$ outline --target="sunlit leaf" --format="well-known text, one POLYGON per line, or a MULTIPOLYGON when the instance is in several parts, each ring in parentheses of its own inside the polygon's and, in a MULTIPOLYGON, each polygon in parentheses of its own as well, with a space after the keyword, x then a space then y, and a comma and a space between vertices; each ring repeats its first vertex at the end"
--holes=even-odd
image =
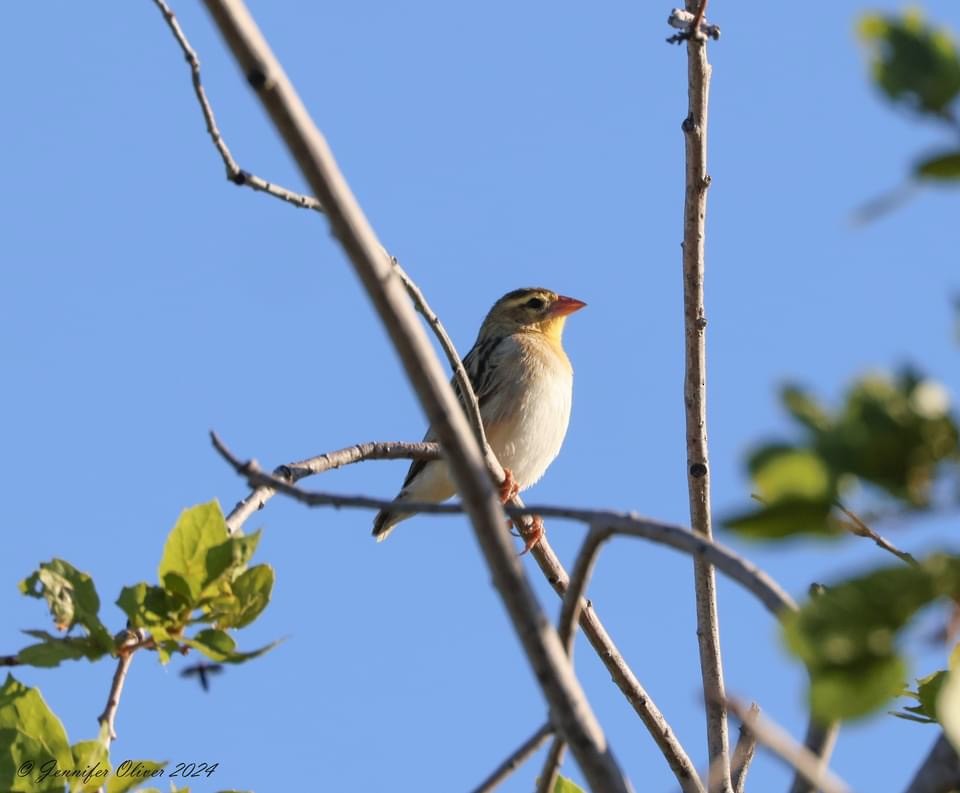
POLYGON ((829 502, 814 501, 796 498, 788 498, 771 505, 763 505, 747 512, 725 518, 723 522, 726 527, 735 531, 743 536, 755 539, 776 539, 799 534, 836 534, 842 530, 838 523, 829 516, 832 506, 829 502))
POLYGON ((29 596, 45 599, 58 629, 69 631, 77 625, 83 626, 95 642, 106 652, 113 651, 113 638, 98 617, 100 603, 93 580, 89 575, 78 570, 64 560, 54 559, 48 563, 42 563, 37 571, 19 584, 21 592, 29 596))
POLYGON ((29 760, 39 767, 42 762, 53 759, 59 767, 70 767, 72 755, 66 733, 61 722, 45 703, 38 689, 26 687, 9 674, 0 691, 0 771, 0 790, 33 790, 33 787, 16 787, 16 773, 18 766, 7 767, 6 763, 15 755, 20 754, 24 760, 29 760), (26 751, 31 751, 33 755, 25 756, 26 751))
POLYGON ((179 594, 183 594, 181 590, 194 601, 198 599, 206 586, 226 568, 208 571, 208 553, 229 539, 224 518, 218 503, 213 501, 183 511, 167 539, 158 571, 158 578, 165 587, 179 594))

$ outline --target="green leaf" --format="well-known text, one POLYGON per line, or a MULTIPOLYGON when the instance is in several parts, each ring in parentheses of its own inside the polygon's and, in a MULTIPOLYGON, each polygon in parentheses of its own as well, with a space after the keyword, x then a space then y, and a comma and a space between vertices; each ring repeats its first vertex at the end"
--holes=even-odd
POLYGON ((926 24, 918 13, 912 12, 899 17, 876 15, 867 15, 861 20, 859 33, 870 49, 872 75, 879 88, 893 101, 902 103, 917 112, 944 117, 947 109, 960 92, 960 58, 949 34, 926 24))
POLYGON ((50 755, 48 748, 41 742, 16 729, 0 727, 0 789, 7 793, 63 793, 64 785, 62 781, 51 777, 41 780, 41 766, 46 762, 59 766, 58 761, 50 755), (23 768, 25 763, 30 763, 33 769, 25 776, 20 776, 19 770, 23 768))
POLYGON ((226 524, 218 503, 213 501, 183 511, 167 539, 158 571, 158 579, 171 591, 187 596, 194 603, 206 587, 219 573, 215 571, 213 578, 208 570, 207 557, 210 550, 228 540, 226 524))
POLYGON ((553 793, 585 793, 582 788, 575 784, 572 780, 558 775, 554 786, 553 793))
POLYGON ((240 535, 232 537, 209 551, 206 562, 209 581, 214 582, 223 577, 228 577, 244 568, 252 557, 259 543, 261 534, 259 530, 250 535, 240 535))
POLYGON ((78 742, 71 747, 73 759, 71 768, 84 775, 69 780, 71 791, 82 791, 82 793, 93 793, 101 788, 111 771, 108 759, 108 749, 103 739, 78 742))
POLYGON ((125 612, 133 627, 151 628, 164 625, 171 626, 180 624, 189 613, 189 605, 169 590, 142 582, 130 587, 124 587, 116 603, 125 612))
POLYGON ((264 609, 269 602, 275 578, 274 571, 269 565, 261 564, 244 571, 232 584, 233 597, 230 609, 217 620, 218 628, 242 628, 253 622, 264 609))
POLYGON ((26 595, 46 600, 57 627, 62 630, 69 630, 79 624, 84 627, 97 644, 106 652, 113 652, 113 638, 98 617, 100 602, 92 579, 88 574, 80 572, 66 561, 54 558, 50 563, 42 563, 37 571, 20 583, 19 588, 26 595))
POLYGON ((907 675, 906 665, 902 659, 895 655, 888 655, 853 665, 823 668, 812 678, 809 697, 813 716, 824 723, 840 719, 851 719, 866 715, 882 707, 901 692, 907 675))
MULTIPOLYGON (((65 768, 70 767, 72 756, 66 734, 61 722, 45 703, 38 689, 24 686, 9 674, 0 692, 0 730, 11 730, 26 737, 16 739, 21 747, 32 745, 36 750, 33 756, 26 757, 38 767, 45 760, 54 759, 59 767, 65 768)), ((0 757, 10 757, 9 752, 0 751, 0 757)), ((4 783, 0 774, 0 790, 4 783)))
POLYGON ((953 181, 960 180, 960 151, 955 150, 946 153, 942 153, 928 157, 916 164, 914 170, 915 176, 922 179, 941 181, 953 181))
MULTIPOLYGON (((160 772, 157 776, 162 776, 162 770, 169 763, 144 760, 124 760, 107 780, 106 787, 106 793, 126 793, 142 783, 147 779, 153 778, 153 773, 160 772)), ((149 790, 157 790, 154 788, 140 789, 137 793, 145 793, 149 790)))
POLYGON ((771 506, 781 501, 794 499, 829 504, 835 498, 836 484, 827 465, 817 454, 807 449, 781 446, 767 446, 754 455, 748 464, 757 492, 763 501, 771 506))
POLYGON ((833 586, 805 604, 798 612, 785 614, 782 621, 783 634, 787 647, 806 664, 811 676, 811 703, 818 718, 826 720, 859 716, 881 706, 904 687, 905 667, 897 652, 896 641, 898 634, 922 607, 940 597, 956 597, 960 592, 960 558, 936 554, 916 566, 899 566, 880 569, 833 586))
POLYGON ((241 663, 252 659, 264 654, 279 644, 280 642, 276 641, 250 652, 237 652, 235 640, 223 630, 213 629, 204 629, 191 638, 183 638, 183 643, 198 650, 211 659, 219 663, 241 663))
POLYGON ((937 695, 936 708, 938 719, 943 728, 944 733, 955 749, 960 750, 960 672, 953 666, 937 695))
POLYGON ((754 510, 725 518, 723 522, 726 527, 746 537, 754 539, 777 539, 798 534, 836 534, 841 530, 839 524, 830 517, 832 503, 795 498, 788 498, 769 505, 762 506, 754 510))
POLYGON ((17 659, 22 664, 40 667, 55 667, 65 660, 77 660, 84 657, 90 660, 96 660, 107 653, 90 637, 56 637, 44 631, 24 631, 29 635, 42 640, 39 644, 30 645, 17 653, 17 659))
POLYGON ((793 418, 808 429, 816 433, 825 431, 829 428, 831 421, 829 414, 810 393, 795 384, 787 384, 781 389, 780 398, 783 405, 793 418))

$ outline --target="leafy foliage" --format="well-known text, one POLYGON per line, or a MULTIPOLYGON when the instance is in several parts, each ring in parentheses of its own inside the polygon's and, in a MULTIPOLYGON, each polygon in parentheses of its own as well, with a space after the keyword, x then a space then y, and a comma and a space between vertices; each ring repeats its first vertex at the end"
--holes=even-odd
POLYGON ((934 485, 944 465, 960 462, 960 432, 944 389, 937 383, 907 369, 896 376, 866 375, 853 384, 836 410, 831 411, 798 386, 790 385, 781 390, 781 403, 801 429, 798 442, 773 441, 763 445, 749 456, 748 467, 761 506, 727 517, 726 526, 749 537, 774 539, 799 534, 840 534, 846 525, 833 514, 839 499, 858 482, 866 483, 915 511, 930 505, 934 485))
MULTIPOLYGON (((955 134, 959 129, 956 112, 957 98, 960 94, 960 54, 949 32, 926 23, 919 11, 913 10, 900 15, 866 14, 859 23, 859 36, 867 46, 870 56, 871 73, 876 85, 891 101, 920 115, 946 124, 955 134)), ((945 150, 918 158, 913 170, 913 176, 920 181, 960 181, 960 146, 955 145, 945 150)))
MULTIPOLYGON (((897 637, 920 609, 938 598, 960 598, 960 556, 933 555, 915 566, 900 565, 880 569, 828 588, 805 604, 799 611, 784 616, 782 626, 786 646, 806 664, 811 676, 810 699, 813 714, 824 721, 862 716, 883 706, 904 689, 907 665, 897 648, 897 637)), ((935 719, 935 704, 942 681, 933 676, 922 681, 916 696, 920 704, 906 712, 919 718, 935 719)))

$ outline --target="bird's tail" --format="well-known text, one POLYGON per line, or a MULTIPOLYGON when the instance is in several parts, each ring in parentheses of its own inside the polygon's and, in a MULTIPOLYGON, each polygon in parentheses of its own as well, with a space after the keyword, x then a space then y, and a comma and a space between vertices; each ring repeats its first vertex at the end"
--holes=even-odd
POLYGON ((372 536, 379 542, 384 541, 397 524, 413 515, 413 513, 384 509, 379 512, 376 516, 373 525, 372 536))

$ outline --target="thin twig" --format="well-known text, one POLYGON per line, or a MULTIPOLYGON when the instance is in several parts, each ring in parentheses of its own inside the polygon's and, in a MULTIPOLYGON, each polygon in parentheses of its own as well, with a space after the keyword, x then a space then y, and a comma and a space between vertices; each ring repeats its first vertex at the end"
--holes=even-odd
POLYGON ((201 108, 208 133, 223 162, 228 180, 239 186, 247 186, 256 191, 263 192, 298 207, 323 212, 322 204, 314 197, 300 194, 288 189, 271 183, 240 168, 233 157, 218 128, 214 114, 202 84, 199 59, 182 30, 176 17, 168 5, 164 0, 152 0, 158 7, 181 49, 190 68, 194 92, 201 108))
MULTIPOLYGON (((804 740, 804 746, 811 755, 818 758, 822 767, 826 768, 836 743, 839 732, 839 722, 833 722, 827 725, 820 724, 811 713, 804 740)), ((817 788, 802 774, 798 771, 792 781, 789 793, 817 793, 817 788)))
POLYGON ((763 745, 806 778, 815 790, 819 790, 823 793, 851 793, 851 788, 841 779, 828 769, 821 758, 796 741, 781 727, 759 713, 751 710, 735 700, 729 698, 726 703, 729 709, 753 734, 758 742, 763 745))
MULTIPOLYGON (((755 753, 757 741, 755 736, 749 728, 748 724, 745 720, 741 725, 737 742, 731 757, 731 774, 734 793, 744 793, 747 774, 755 753)), ((759 706, 754 702, 750 706, 747 716, 752 719, 759 714, 759 706)))
POLYGON ((593 569, 602 544, 609 538, 610 534, 600 528, 592 527, 579 551, 570 576, 570 582, 563 598, 558 624, 558 634, 565 648, 567 654, 572 659, 575 640, 575 632, 583 607, 589 603, 584 596, 593 569))
POLYGON ((469 515, 478 542, 532 670, 550 706, 551 720, 569 743, 581 769, 593 788, 616 792, 630 789, 549 622, 540 608, 514 552, 503 519, 503 512, 481 450, 390 262, 344 178, 324 138, 310 116, 242 0, 204 0, 207 7, 241 69, 330 220, 331 230, 350 260, 387 331, 445 453, 447 464, 469 515))
POLYGON ((21 665, 22 662, 19 659, 18 655, 7 655, 3 656, 0 656, 0 667, 11 667, 21 665))
POLYGON ((927 756, 916 772, 905 790, 905 793, 946 793, 960 788, 960 758, 953 746, 942 732, 935 742, 927 756))
POLYGON ((537 782, 536 793, 552 793, 556 784, 564 757, 567 743, 559 736, 555 735, 546 757, 539 777, 537 782))
MULTIPOLYGON (((581 521, 597 527, 592 533, 599 544, 612 534, 625 534, 652 541, 708 561, 752 593, 776 616, 785 610, 796 610, 796 604, 774 580, 756 566, 730 549, 712 540, 695 534, 684 527, 643 518, 635 514, 547 505, 528 505, 523 507, 506 506, 504 511, 513 518, 535 515, 581 521)), ((259 469, 255 462, 243 462, 230 451, 215 433, 211 433, 212 442, 223 458, 254 487, 266 486, 309 506, 326 506, 380 509, 392 504, 392 500, 305 491, 259 469)), ((464 504, 450 503, 409 502, 410 509, 426 514, 461 514, 465 512, 464 504)), ((569 578, 564 574, 561 587, 564 596, 569 588, 569 578)), ((584 613, 593 611, 585 600, 580 606, 584 613)), ((548 577, 549 582, 556 587, 559 579, 548 577)), ((423 444, 411 444, 421 454, 423 444)), ((579 624, 584 628, 582 616, 579 624)))
POLYGON ((115 726, 116 715, 126 677, 135 652, 142 647, 147 639, 146 634, 142 629, 128 631, 126 639, 117 649, 119 657, 117 666, 112 681, 105 707, 98 720, 101 725, 106 727, 106 739, 107 745, 117 737, 115 726))
MULTIPOLYGON (((707 0, 686 0, 687 11, 695 11, 693 34, 687 41, 688 69, 688 114, 682 125, 685 141, 685 190, 682 259, 684 295, 685 359, 684 397, 686 430, 687 472, 691 526, 695 532, 709 538, 712 534, 710 498, 710 476, 707 434, 704 275, 704 244, 707 189, 711 181, 707 171, 707 133, 709 88, 711 69, 706 52, 706 42, 697 31, 707 0)), ((727 723, 717 607, 716 581, 711 564, 695 558, 694 569, 698 641, 706 712, 707 741, 711 766, 717 765, 719 793, 731 793, 727 723)))
POLYGON ((526 741, 501 763, 472 793, 489 793, 498 786, 523 763, 533 755, 540 747, 554 732, 551 722, 546 722, 526 741))
MULTIPOLYGON (((596 615, 590 614, 583 618, 584 629, 593 646, 610 671, 612 676, 648 727, 676 773, 683 789, 697 791, 699 784, 692 764, 662 715, 627 665, 596 615)), ((471 388, 464 387, 463 368, 455 349, 445 333, 438 333, 442 326, 431 321, 426 304, 417 302, 416 294, 409 289, 410 281, 393 259, 398 276, 403 280, 418 309, 431 324, 451 362, 457 362, 454 367, 470 416, 475 414, 470 405, 476 401, 471 388)), ((544 574, 562 598, 567 573, 544 538, 532 553, 544 574)), ((271 488, 260 487, 234 509, 227 521, 230 532, 235 533, 253 512, 260 508, 275 493, 271 488)), ((503 472, 488 446, 484 444, 487 464, 496 479, 502 480, 503 472)), ((212 110, 203 93, 198 93, 205 118, 213 119, 212 110)), ((252 179, 243 171, 244 179, 233 179, 238 184, 258 185, 262 180, 252 179)), ((266 191, 285 200, 293 193, 282 188, 266 191)), ((311 199, 303 205, 320 212, 324 209, 318 200, 311 199)), ((533 522, 528 520, 521 524, 522 531, 530 531, 533 522)), ((199 79, 199 69, 191 69, 196 88, 199 79)), ((187 41, 180 30, 178 40, 182 48, 187 41)), ((522 507, 523 503, 518 497, 512 502, 514 506, 522 507)), ((176 36, 180 27, 171 27, 176 36)), ((186 48, 188 57, 190 49, 188 44, 186 48)))
POLYGON ((852 524, 845 524, 846 528, 853 534, 871 539, 879 547, 887 551, 906 563, 918 568, 919 564, 913 555, 899 549, 868 526, 861 518, 838 501, 834 504, 845 514, 852 524))

